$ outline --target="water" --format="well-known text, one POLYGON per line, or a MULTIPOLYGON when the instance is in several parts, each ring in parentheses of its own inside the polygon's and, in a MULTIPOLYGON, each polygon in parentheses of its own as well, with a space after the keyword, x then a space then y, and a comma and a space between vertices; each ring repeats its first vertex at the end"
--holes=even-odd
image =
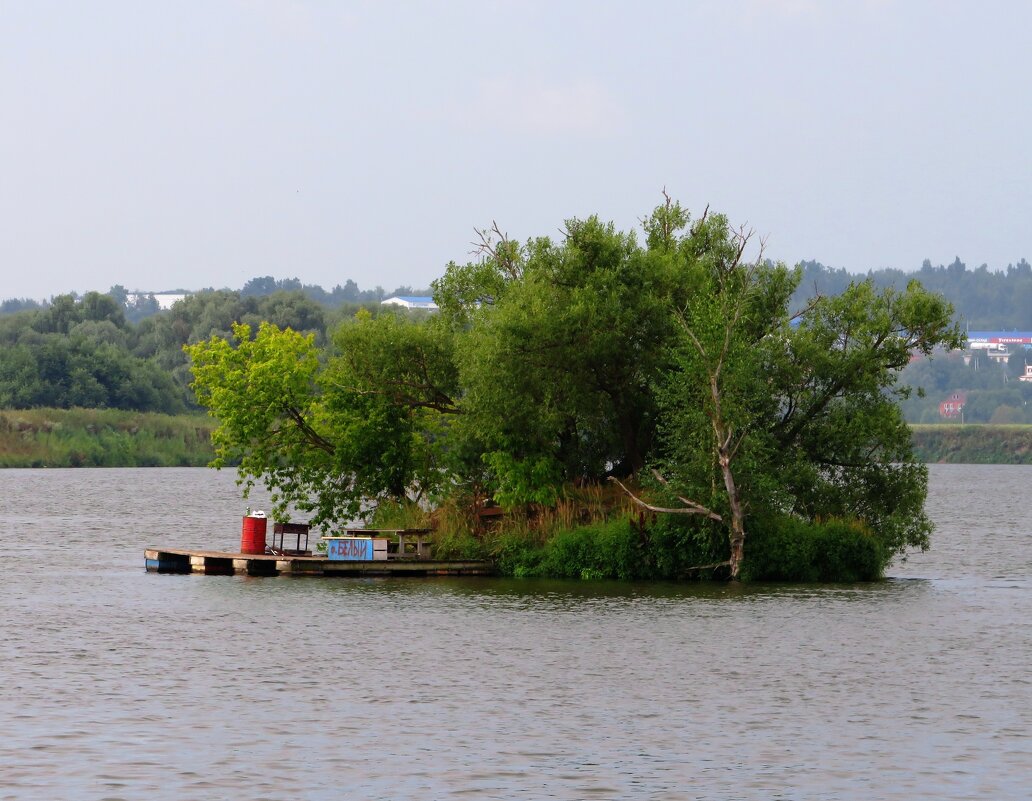
POLYGON ((934 466, 929 508, 938 525, 932 549, 891 570, 892 580, 872 585, 689 586, 475 579, 385 580, 171 576, 144 573, 143 548, 148 545, 231 548, 239 542, 240 499, 231 474, 192 469, 0 471, 0 799, 444 799, 915 799, 1029 799, 1032 785, 1032 544, 1025 503, 1032 467, 934 466))

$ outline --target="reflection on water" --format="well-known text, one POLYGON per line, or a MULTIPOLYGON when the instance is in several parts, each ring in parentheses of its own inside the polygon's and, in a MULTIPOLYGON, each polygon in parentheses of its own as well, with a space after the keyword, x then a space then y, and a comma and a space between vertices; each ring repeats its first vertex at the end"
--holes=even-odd
POLYGON ((229 548, 239 541, 240 502, 232 475, 185 469, 1 471, 4 573, 0 589, 0 663, 5 667, 0 717, 0 798, 479 798, 805 799, 1026 798, 1032 782, 1032 693, 1027 666, 1032 640, 1031 544, 1019 500, 1032 475, 1028 467, 948 467, 932 468, 931 511, 939 526, 932 550, 892 569, 893 580, 867 585, 692 585, 476 579, 374 580, 167 576, 142 571, 145 544, 229 548))

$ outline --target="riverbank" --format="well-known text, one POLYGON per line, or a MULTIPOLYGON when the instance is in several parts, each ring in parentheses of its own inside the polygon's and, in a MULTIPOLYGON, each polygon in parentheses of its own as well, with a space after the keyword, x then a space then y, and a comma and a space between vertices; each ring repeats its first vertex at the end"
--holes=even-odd
POLYGON ((215 422, 203 413, 171 416, 163 414, 91 409, 32 409, 0 411, 0 468, 76 467, 185 467, 204 466, 214 458, 210 437, 215 422))
MULTIPOLYGON (((203 413, 180 415, 89 409, 32 409, 0 411, 0 468, 73 467, 206 466, 214 456, 210 440, 215 421, 203 413)), ((1032 425, 934 424, 912 426, 916 457, 926 463, 986 464, 1032 464, 1032 425)))
POLYGON ((920 461, 927 463, 979 464, 1032 464, 1032 425, 948 424, 912 425, 915 454, 920 461))

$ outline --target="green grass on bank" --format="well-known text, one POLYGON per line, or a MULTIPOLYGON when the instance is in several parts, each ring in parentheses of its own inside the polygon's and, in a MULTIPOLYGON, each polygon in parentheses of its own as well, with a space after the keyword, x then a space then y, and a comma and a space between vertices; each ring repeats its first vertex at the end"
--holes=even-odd
POLYGON ((1023 424, 1005 425, 983 424, 933 424, 912 426, 915 452, 919 460, 928 463, 1009 464, 1032 464, 1032 425, 1023 424))
MULTIPOLYGON (((202 413, 171 416, 162 414, 90 409, 31 409, 0 411, 0 467, 181 466, 205 466, 213 457, 210 437, 216 422, 202 413)), ((916 456, 927 463, 1032 464, 1032 425, 952 424, 912 425, 916 456)))
POLYGON ((213 457, 211 435, 215 422, 204 414, 171 415, 103 409, 31 409, 0 411, 0 467, 122 467, 145 466, 205 466, 213 457))

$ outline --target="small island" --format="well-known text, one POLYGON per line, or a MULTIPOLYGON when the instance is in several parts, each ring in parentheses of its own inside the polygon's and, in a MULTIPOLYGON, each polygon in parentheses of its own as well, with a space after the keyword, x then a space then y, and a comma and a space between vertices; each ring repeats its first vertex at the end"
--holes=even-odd
POLYGON ((634 234, 594 217, 566 220, 561 238, 510 239, 498 226, 481 231, 474 261, 450 265, 433 287, 436 311, 361 311, 320 348, 312 336, 266 323, 188 346, 197 399, 216 418, 214 467, 237 465, 245 493, 259 481, 271 491, 281 520, 291 507, 328 532, 360 517, 379 528, 434 528, 436 558, 490 559, 504 575, 639 579, 864 580, 877 578, 895 555, 927 546, 931 525, 924 511, 927 469, 918 461, 899 404, 910 392, 896 377, 913 355, 959 347, 963 341, 950 304, 913 281, 903 290, 877 289, 871 281, 855 281, 835 297, 814 296, 800 312, 789 311, 802 271, 769 261, 750 232, 707 210, 694 218, 668 195, 634 234))

